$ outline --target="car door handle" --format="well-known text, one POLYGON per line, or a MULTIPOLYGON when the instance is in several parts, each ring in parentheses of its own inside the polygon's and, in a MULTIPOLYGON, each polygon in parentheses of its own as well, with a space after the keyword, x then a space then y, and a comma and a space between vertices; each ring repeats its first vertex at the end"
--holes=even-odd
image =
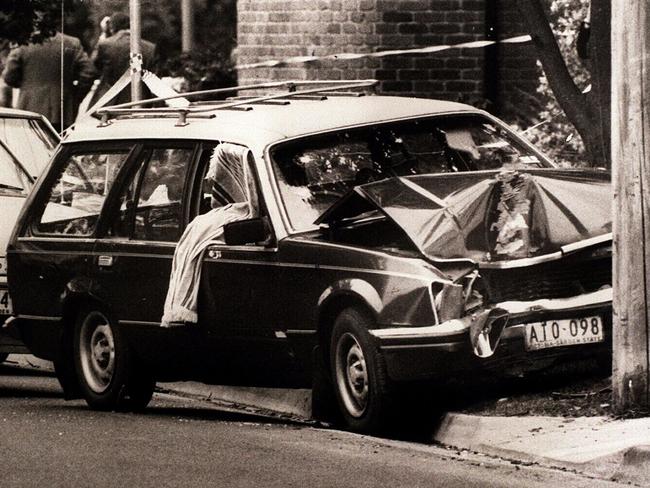
POLYGON ((100 255, 98 258, 98 266, 104 268, 108 267, 112 267, 114 263, 114 257, 109 255, 100 255))

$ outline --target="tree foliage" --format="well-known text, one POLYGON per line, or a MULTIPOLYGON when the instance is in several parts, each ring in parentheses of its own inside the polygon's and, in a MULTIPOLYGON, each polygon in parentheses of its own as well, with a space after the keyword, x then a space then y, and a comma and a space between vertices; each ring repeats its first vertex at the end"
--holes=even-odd
MULTIPOLYGON (((538 116, 538 123, 526 131, 528 136, 536 145, 542 148, 556 161, 566 165, 577 166, 587 164, 587 157, 585 147, 581 137, 577 136, 575 129, 555 97, 545 74, 541 73, 538 91, 542 96, 542 106, 538 116)), ((551 0, 549 11, 549 20, 562 55, 565 60, 571 76, 578 87, 583 91, 589 88, 591 78, 585 62, 578 56, 577 47, 577 40, 580 29, 588 15, 589 0, 551 0)))
POLYGON ((558 136, 559 130, 566 127, 558 107, 562 108, 566 116, 580 136, 585 146, 587 165, 610 167, 609 141, 610 137, 610 58, 611 54, 610 35, 610 0, 522 0, 517 0, 520 11, 525 18, 546 76, 539 89, 548 94, 551 90, 554 97, 549 96, 543 115, 551 121, 538 127, 535 134, 539 142, 554 145, 561 159, 574 159, 581 149, 579 141, 572 139, 566 142, 566 136, 558 136), (587 18, 586 11, 590 3, 591 10, 591 34, 587 52, 588 60, 583 65, 576 56, 575 38, 580 22, 587 18), (588 85, 591 89, 585 90, 588 85))
MULTIPOLYGON (((236 0, 194 0, 194 17, 195 49, 189 53, 181 53, 180 41, 181 37, 180 0, 141 0, 142 18, 142 37, 157 44, 159 60, 157 71, 160 76, 184 77, 188 90, 212 88, 232 84, 234 76, 230 55, 236 43, 236 0)), ((91 6, 91 14, 94 25, 98 25, 102 18, 118 11, 129 14, 129 0, 86 0, 91 6)))
POLYGON ((54 34, 59 27, 61 20, 61 0, 4 0, 0 5, 0 37, 12 43, 21 44, 26 44, 30 42, 41 42, 54 34))

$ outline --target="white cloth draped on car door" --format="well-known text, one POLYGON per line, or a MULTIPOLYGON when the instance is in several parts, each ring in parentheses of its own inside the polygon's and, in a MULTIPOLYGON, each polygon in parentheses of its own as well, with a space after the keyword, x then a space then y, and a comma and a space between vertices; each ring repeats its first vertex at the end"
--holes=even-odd
POLYGON ((204 253, 211 244, 223 243, 223 228, 227 223, 252 217, 250 203, 247 169, 248 149, 234 144, 222 143, 215 148, 211 157, 207 178, 212 181, 212 205, 222 205, 194 218, 188 225, 180 239, 174 254, 169 285, 164 307, 164 312, 161 322, 162 328, 198 322, 197 308, 199 284, 204 253))

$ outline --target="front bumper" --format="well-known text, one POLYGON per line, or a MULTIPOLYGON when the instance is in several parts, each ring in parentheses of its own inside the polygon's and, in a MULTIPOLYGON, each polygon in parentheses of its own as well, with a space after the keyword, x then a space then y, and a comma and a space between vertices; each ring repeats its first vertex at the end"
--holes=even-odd
POLYGON ((382 352, 385 359, 389 377, 396 381, 424 380, 447 376, 454 373, 479 369, 484 371, 495 370, 502 372, 511 369, 518 371, 536 369, 555 360, 572 357, 580 358, 611 353, 612 307, 612 288, 572 297, 560 299, 547 299, 523 302, 513 301, 500 303, 494 306, 509 313, 508 323, 501 335, 500 341, 493 355, 487 358, 480 358, 475 355, 469 338, 470 320, 455 319, 434 326, 378 329, 370 331, 382 352), (532 351, 525 351, 525 328, 527 323, 548 320, 584 317, 598 315, 602 318, 604 331, 604 342, 554 347, 532 351))

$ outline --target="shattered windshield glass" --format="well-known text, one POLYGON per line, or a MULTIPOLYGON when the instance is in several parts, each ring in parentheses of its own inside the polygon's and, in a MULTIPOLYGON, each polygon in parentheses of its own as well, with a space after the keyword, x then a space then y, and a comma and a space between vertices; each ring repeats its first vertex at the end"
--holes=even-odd
POLYGON ((25 118, 10 118, 0 118, 0 138, 7 146, 12 153, 23 165, 26 170, 33 176, 38 176, 41 172, 49 160, 58 142, 55 136, 44 124, 41 120, 25 118))
POLYGON ((279 146, 272 151, 272 159, 280 192, 292 226, 296 229, 308 228, 329 207, 354 186, 397 176, 462 172, 467 171, 546 167, 548 163, 510 132, 486 117, 476 114, 422 119, 351 129, 305 138, 279 146))
POLYGON ((30 179, 23 169, 15 160, 11 154, 0 144, 0 194, 12 193, 25 194, 31 185, 30 179))
POLYGON ((0 117, 0 193, 11 193, 26 194, 31 187, 33 178, 39 175, 49 160, 57 143, 55 135, 48 130, 40 120, 13 117, 5 118, 0 117))

